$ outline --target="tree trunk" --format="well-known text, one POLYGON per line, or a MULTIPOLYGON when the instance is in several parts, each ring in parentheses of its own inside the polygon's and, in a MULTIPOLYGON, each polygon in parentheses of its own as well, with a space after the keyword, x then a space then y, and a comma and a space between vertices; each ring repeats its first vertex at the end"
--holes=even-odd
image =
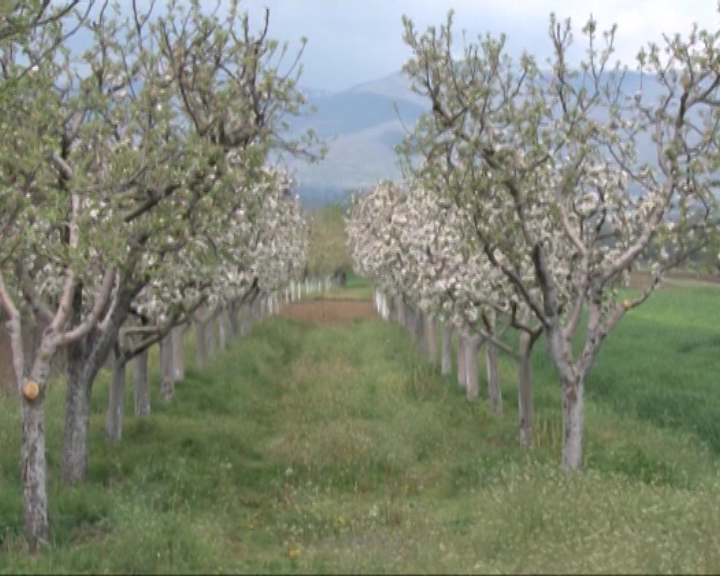
POLYGON ((24 503, 25 534, 31 553, 38 552, 40 545, 49 540, 49 528, 48 505, 46 482, 46 458, 45 433, 44 397, 40 396, 32 403, 28 403, 23 398, 22 421, 22 472, 24 503))
POLYGON ((419 353, 426 358, 428 354, 425 313, 419 308, 416 310, 415 321, 415 330, 419 353))
POLYGON ((198 319, 193 319, 193 325, 195 334, 196 356, 196 361, 198 369, 203 369, 207 364, 209 352, 208 348, 207 325, 198 319))
POLYGON ((457 337, 457 374, 458 384, 463 388, 467 387, 465 352, 465 339, 461 331, 456 331, 457 337))
POLYGON ((106 416, 105 433, 105 439, 116 442, 121 440, 126 378, 126 360, 116 348, 113 355, 112 378, 106 416))
POLYGON ((532 447, 533 443, 533 435, 534 419, 532 375, 531 360, 532 345, 531 336, 521 330, 519 337, 520 341, 519 382, 519 437, 520 445, 524 447, 532 447))
POLYGON ((228 336, 232 341, 237 337, 238 333, 238 305, 236 301, 230 301, 226 311, 227 319, 228 336))
POLYGON ((241 337, 246 337, 250 334, 251 326, 251 320, 250 316, 251 312, 251 307, 247 302, 242 304, 241 309, 240 329, 240 333, 241 337))
POLYGON ((176 382, 184 380, 185 376, 184 363, 184 326, 175 326, 171 332, 171 336, 173 355, 174 378, 176 382))
POLYGON ((475 401, 479 398, 479 382, 478 359, 481 338, 477 335, 472 335, 465 338, 465 352, 464 356, 466 369, 465 368, 466 380, 466 395, 468 400, 475 401))
POLYGON ((427 350, 429 361, 433 366, 437 366, 438 353, 437 346, 437 321, 435 315, 428 314, 426 317, 426 330, 427 350))
POLYGON ((452 328, 449 322, 444 322, 443 325, 442 340, 441 363, 441 374, 445 376, 451 374, 452 369, 451 365, 452 357, 451 359, 452 345, 452 328))
POLYGON ((497 355, 497 349, 493 343, 488 340, 486 351, 486 369, 488 384, 488 394, 491 411, 496 414, 502 414, 503 410, 498 370, 497 355))
POLYGON ((136 356, 133 361, 134 406, 134 415, 138 417, 150 415, 151 411, 150 394, 148 374, 148 351, 146 350, 136 356))
POLYGON ((168 401, 172 400, 174 393, 174 384, 175 380, 173 362, 173 348, 172 341, 169 335, 160 341, 159 345, 160 349, 161 381, 161 395, 164 401, 168 401))
POLYGON ((204 329, 206 341, 206 348, 208 360, 214 357, 217 349, 216 317, 211 315, 205 324, 204 329))
POLYGON ((222 308, 217 316, 216 324, 217 323, 219 338, 219 346, 220 350, 224 350, 227 345, 226 315, 226 310, 222 308))
POLYGON ((26 383, 23 353, 22 323, 19 315, 6 320, 6 325, 11 347, 15 377, 18 389, 21 393, 22 411, 22 429, 21 462, 23 493, 25 535, 31 554, 37 553, 41 544, 49 541, 49 526, 46 471, 45 427, 44 404, 45 393, 44 386, 49 376, 52 354, 46 354, 46 361, 36 359, 33 364, 33 380, 37 383, 39 394, 34 401, 27 401, 22 394, 23 388, 26 383))
MULTIPOLYGON (((64 446, 62 477, 65 482, 72 484, 82 483, 86 481, 89 456, 89 426, 91 391, 92 382, 88 381, 88 376, 83 368, 82 348, 80 348, 80 358, 74 355, 68 355, 68 372, 65 417, 64 446)), ((69 348, 77 348, 72 344, 69 348)))
POLYGON ((397 323, 404 327, 406 320, 406 307, 402 298, 402 296, 396 296, 397 319, 397 323))
POLYGON ((407 332, 414 341, 416 341, 415 323, 416 323, 415 317, 416 309, 411 305, 407 305, 405 312, 405 328, 407 332))
POLYGON ((563 435, 562 458, 562 467, 569 471, 579 471, 582 467, 583 413, 584 407, 583 403, 584 385, 582 379, 563 380, 563 435))

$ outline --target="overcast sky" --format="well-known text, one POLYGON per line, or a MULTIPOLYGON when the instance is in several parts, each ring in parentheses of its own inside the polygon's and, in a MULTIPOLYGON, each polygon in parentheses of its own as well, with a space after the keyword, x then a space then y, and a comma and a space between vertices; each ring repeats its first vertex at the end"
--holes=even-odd
MULTIPOLYGON (((688 34, 694 21, 711 30, 720 29, 716 0, 241 0, 241 6, 248 10, 257 30, 261 26, 264 7, 270 8, 270 37, 287 42, 297 50, 303 35, 309 39, 303 59, 304 71, 301 83, 304 87, 336 91, 397 72, 410 55, 402 40, 402 15, 410 15, 419 31, 444 23, 449 9, 455 9, 455 28, 457 32, 464 29, 473 40, 487 31, 496 36, 503 32, 508 36, 507 50, 516 57, 526 48, 542 61, 548 57, 550 44, 547 32, 550 12, 554 11, 559 19, 572 18, 578 44, 570 59, 578 62, 584 48, 580 30, 592 12, 602 30, 618 23, 617 56, 626 63, 633 64, 639 47, 650 41, 661 41, 663 32, 688 34)), ((85 42, 81 34, 71 40, 71 46, 82 47, 85 42)), ((155 14, 162 13, 165 0, 156 0, 155 14)), ((131 0, 118 0, 129 14, 132 5, 131 0)), ((211 9, 217 5, 217 0, 200 0, 211 9)), ((138 0, 139 6, 148 5, 150 0, 138 0)))
POLYGON ((577 28, 576 38, 580 41, 580 29, 592 12, 602 30, 614 23, 618 24, 617 56, 631 64, 639 46, 650 40, 661 41, 662 33, 689 32, 694 21, 711 29, 720 29, 720 18, 716 12, 716 0, 245 0, 251 15, 260 16, 264 5, 270 8, 270 32, 273 37, 292 42, 296 47, 302 35, 309 39, 304 58, 303 86, 320 89, 339 90, 398 71, 409 55, 402 41, 401 15, 408 14, 420 30, 443 22, 450 7, 456 10, 455 22, 458 29, 464 28, 473 38, 488 31, 494 34, 507 33, 510 53, 518 54, 525 48, 543 59, 549 55, 547 30, 549 13, 554 10, 559 18, 571 17, 577 28))

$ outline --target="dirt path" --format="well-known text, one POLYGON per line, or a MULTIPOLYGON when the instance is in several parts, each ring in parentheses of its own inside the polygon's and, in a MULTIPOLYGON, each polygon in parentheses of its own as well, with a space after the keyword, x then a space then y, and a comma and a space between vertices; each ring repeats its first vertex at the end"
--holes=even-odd
POLYGON ((347 324, 357 320, 373 319, 378 317, 371 301, 347 299, 317 299, 319 300, 304 301, 286 305, 280 312, 280 316, 300 321, 324 324, 347 324))

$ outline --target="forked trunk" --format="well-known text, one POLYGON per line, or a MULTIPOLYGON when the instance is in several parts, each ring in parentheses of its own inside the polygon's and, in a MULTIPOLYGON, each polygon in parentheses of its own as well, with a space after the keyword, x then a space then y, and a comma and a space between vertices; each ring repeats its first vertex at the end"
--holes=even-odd
POLYGON ((532 375, 531 358, 532 346, 531 335, 521 331, 519 337, 520 341, 519 378, 519 437, 520 445, 524 447, 532 447, 533 443, 533 435, 534 419, 532 375))
POLYGON ((126 378, 126 362, 121 353, 116 349, 113 355, 112 377, 106 417, 105 432, 105 439, 116 442, 121 440, 126 378))
POLYGON ((160 341, 159 345, 160 349, 161 383, 161 395, 164 401, 170 401, 174 395, 174 384, 175 380, 173 362, 173 350, 172 341, 169 335, 160 341))
POLYGON ((463 388, 467 387, 466 367, 465 356, 465 338, 461 331, 457 330, 457 376, 458 384, 463 388))
POLYGON ((465 338, 464 346, 465 350, 464 357, 465 362, 466 388, 466 396, 468 400, 475 401, 479 398, 479 383, 478 358, 481 339, 478 335, 472 335, 465 338))
MULTIPOLYGON (((572 364, 572 353, 570 349, 570 343, 563 333, 560 327, 553 325, 545 333, 547 346, 561 381, 563 417, 563 439, 561 465, 564 470, 575 471, 582 469, 583 412, 584 383, 583 378, 584 372, 577 373, 578 368, 572 364)), ((593 316, 591 308, 590 315, 590 322, 593 316)))
POLYGON ((173 353, 173 364, 176 382, 184 380, 185 376, 184 363, 184 331, 185 327, 181 325, 173 328, 171 332, 171 336, 173 353))
POLYGON ((144 350, 135 357, 133 361, 134 408, 134 414, 136 417, 150 415, 151 411, 150 394, 148 374, 148 351, 144 350))
POLYGON ((446 321, 443 325, 442 340, 441 363, 441 375, 447 375, 451 374, 452 369, 451 365, 452 361, 452 326, 446 321))
POLYGON ((438 353, 437 346, 437 321, 435 315, 428 314, 426 317, 427 350, 429 361, 433 366, 437 366, 438 353))
POLYGON ((405 311, 405 322, 404 327, 405 329, 413 340, 416 340, 416 334, 414 329, 415 325, 415 310, 413 306, 408 304, 405 311))
POLYGON ((497 356, 497 349, 493 343, 488 340, 486 351, 486 368, 488 384, 488 394, 491 411, 496 414, 502 414, 503 411, 499 378, 497 356))

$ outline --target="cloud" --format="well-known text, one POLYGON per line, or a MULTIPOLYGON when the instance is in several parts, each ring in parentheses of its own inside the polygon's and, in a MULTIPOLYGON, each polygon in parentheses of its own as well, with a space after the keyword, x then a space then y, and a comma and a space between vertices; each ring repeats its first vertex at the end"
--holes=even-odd
MULTIPOLYGON (((418 30, 423 31, 430 25, 438 26, 444 22, 450 7, 456 11, 454 22, 457 32, 464 28, 471 39, 488 32, 496 36, 504 32, 508 35, 507 48, 511 55, 518 56, 525 48, 542 61, 550 55, 551 47, 548 35, 548 18, 551 11, 561 20, 571 17, 576 43, 569 56, 571 62, 579 62, 587 46, 579 31, 592 12, 602 31, 617 22, 616 57, 631 66, 639 48, 650 41, 662 42, 662 32, 688 34, 694 21, 711 30, 720 29, 720 18, 713 2, 706 0, 554 0, 507 0, 489 1, 467 0, 244 0, 240 6, 249 10, 254 27, 260 27, 264 7, 270 8, 270 36, 290 43, 291 48, 299 48, 301 36, 309 40, 303 59, 304 71, 302 83, 308 87, 337 90, 393 73, 399 70, 410 54, 402 39, 401 17, 406 14, 412 18, 418 30)), ((201 0, 207 7, 215 7, 217 0, 201 0)), ((162 9, 164 2, 158 0, 155 10, 162 9)), ((126 0, 127 11, 132 3, 126 0)), ((140 0, 142 6, 150 0, 140 0)))

